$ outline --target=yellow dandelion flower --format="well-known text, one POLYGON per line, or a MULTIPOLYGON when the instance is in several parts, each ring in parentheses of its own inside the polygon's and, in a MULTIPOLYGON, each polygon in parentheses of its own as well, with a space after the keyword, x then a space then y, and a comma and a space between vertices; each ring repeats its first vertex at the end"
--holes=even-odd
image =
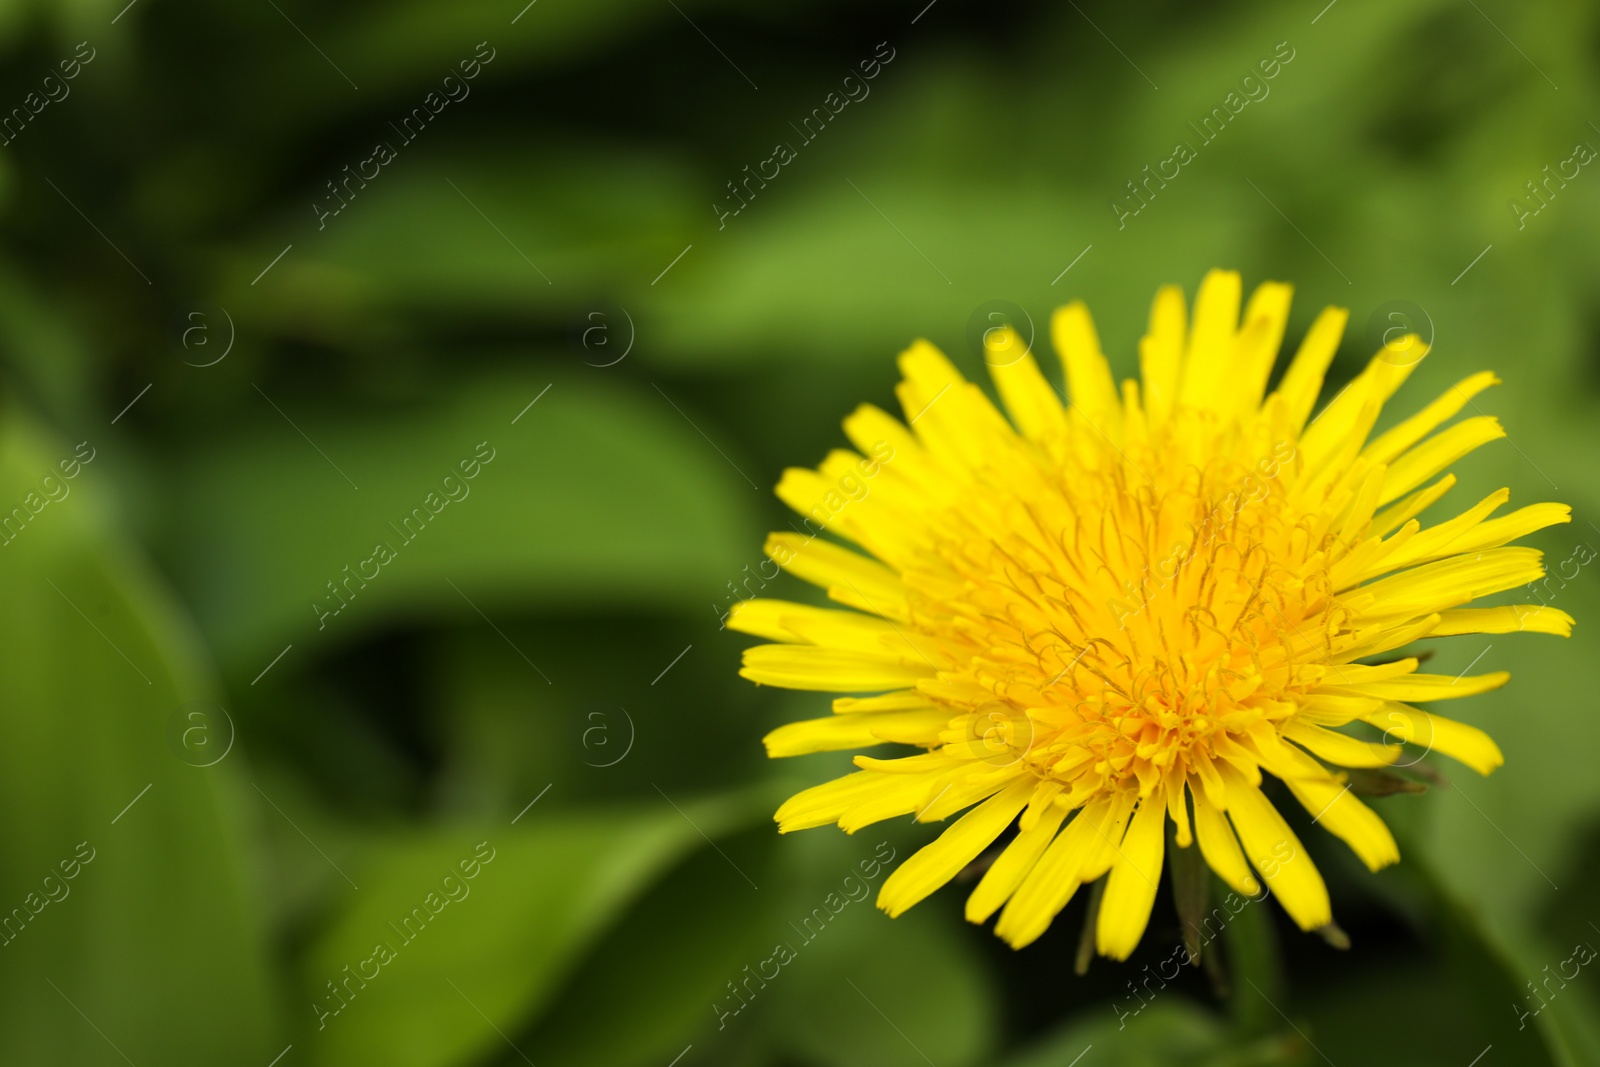
POLYGON ((1425 527, 1415 517, 1452 487, 1451 463, 1504 433, 1495 418, 1477 414, 1440 429, 1496 377, 1470 375, 1412 417, 1373 437, 1380 410, 1426 353, 1415 336, 1390 345, 1307 424, 1348 314, 1330 307, 1315 320, 1276 391, 1263 398, 1288 317, 1290 287, 1264 283, 1242 308, 1239 275, 1215 270, 1203 280, 1191 320, 1175 286, 1158 292, 1140 349, 1141 381, 1115 382, 1082 303, 1057 310, 1050 331, 1065 368, 1068 407, 1014 332, 990 331, 986 359, 1009 420, 932 345, 919 341, 899 357, 905 424, 869 404, 843 421, 856 451, 832 451, 816 470, 787 469, 776 490, 812 532, 773 534, 765 548, 773 560, 850 610, 830 610, 764 598, 743 601, 727 626, 777 642, 747 649, 741 674, 759 684, 840 693, 831 716, 782 726, 764 739, 771 757, 899 743, 925 750, 902 758, 855 757, 856 772, 796 794, 775 815, 783 832, 835 823, 848 832, 905 813, 927 823, 962 815, 885 880, 877 905, 896 916, 939 888, 1017 824, 967 900, 966 915, 1019 948, 1039 937, 1082 885, 1107 877, 1094 932, 1099 953, 1126 959, 1145 932, 1161 873, 1170 818, 1175 846, 1194 847, 1227 886, 1254 896, 1265 883, 1303 930, 1333 922, 1324 880, 1262 787, 1264 770, 1374 871, 1399 859, 1393 836, 1337 769, 1389 766, 1406 742, 1440 752, 1485 775, 1504 761, 1493 739, 1475 727, 1411 706, 1496 689, 1506 672, 1456 678, 1419 672, 1417 659, 1382 656, 1422 637, 1524 631, 1569 635, 1573 619, 1544 605, 1470 606, 1476 599, 1541 579, 1541 553, 1509 542, 1570 518, 1568 506, 1545 502, 1491 518, 1510 495, 1503 489, 1450 520, 1425 527), (824 528, 863 551, 816 536, 824 528), (1339 729, 1360 722, 1370 738, 1339 729))

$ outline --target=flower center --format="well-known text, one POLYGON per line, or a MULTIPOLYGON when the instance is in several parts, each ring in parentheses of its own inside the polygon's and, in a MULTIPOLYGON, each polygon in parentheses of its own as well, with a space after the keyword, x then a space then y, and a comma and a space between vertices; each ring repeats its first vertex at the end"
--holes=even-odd
POLYGON ((1076 798, 1134 786, 1146 796, 1166 774, 1209 773, 1209 760, 1238 755, 1236 737, 1294 712, 1288 696, 1316 681, 1297 666, 1325 660, 1337 619, 1327 570, 1336 544, 1312 513, 1294 507, 1293 447, 1220 449, 1212 441, 1204 466, 1183 459, 1200 451, 1164 446, 1090 470, 1030 471, 1034 492, 1019 492, 1016 483, 986 488, 943 523, 938 577, 908 572, 913 624, 969 650, 968 662, 924 689, 966 719, 964 737, 975 755, 1000 768, 1024 761, 1042 779, 1056 780, 1076 798))

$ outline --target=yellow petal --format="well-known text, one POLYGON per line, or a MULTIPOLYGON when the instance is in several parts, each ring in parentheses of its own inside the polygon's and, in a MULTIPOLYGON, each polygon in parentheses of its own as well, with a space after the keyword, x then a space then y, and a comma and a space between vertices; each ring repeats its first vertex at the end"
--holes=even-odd
POLYGON ((1544 573, 1539 550, 1520 546, 1507 546, 1421 565, 1399 574, 1384 578, 1361 587, 1361 592, 1375 598, 1376 603, 1370 614, 1385 618, 1453 608, 1477 598, 1538 580, 1544 573))
POLYGON ((1350 792, 1347 784, 1330 776, 1325 778, 1305 778, 1285 779, 1285 784, 1312 816, 1314 822, 1344 840, 1370 870, 1376 871, 1399 860, 1398 848, 1390 831, 1377 815, 1350 792))
POLYGON ((1034 786, 1032 775, 1026 775, 963 815, 934 841, 905 860, 884 883, 877 900, 877 906, 896 917, 946 883, 971 862, 1001 834, 1026 804, 1034 786))
POLYGON ((795 795, 781 805, 775 815, 781 833, 834 823, 843 812, 882 787, 886 776, 870 772, 859 771, 807 789, 795 795))
POLYGON ((869 697, 838 697, 833 702, 833 711, 840 714, 866 712, 899 711, 918 709, 928 709, 935 706, 933 702, 916 690, 905 690, 869 697))
MULTIPOLYGON (((959 371, 939 349, 927 341, 919 339, 901 353, 898 363, 905 382, 914 388, 919 399, 927 401, 966 381, 959 371)), ((909 417, 918 413, 914 410, 906 413, 909 417)))
POLYGON ((1178 846, 1188 848, 1192 842, 1190 823, 1185 795, 1185 779, 1175 774, 1167 776, 1166 787, 1166 800, 1169 816, 1175 825, 1175 841, 1178 846))
POLYGON ((863 455, 871 457, 886 468, 903 477, 932 499, 941 501, 947 499, 953 488, 953 470, 923 448, 914 431, 888 413, 873 405, 863 404, 843 420, 843 427, 848 438, 863 455))
POLYGON ((937 743, 939 734, 948 724, 950 715, 941 709, 839 715, 790 723, 773 730, 763 738, 770 759, 820 752, 870 747, 887 742, 907 744, 930 745, 937 743))
POLYGON ((1325 458, 1341 450, 1350 450, 1352 460, 1364 443, 1373 423, 1374 415, 1407 378, 1426 350, 1418 340, 1407 338, 1416 343, 1402 348, 1387 347, 1374 356, 1363 371, 1325 407, 1303 434, 1300 447, 1309 469, 1320 469, 1325 458))
POLYGON ((775 495, 796 513, 806 518, 808 525, 815 530, 828 530, 873 550, 877 548, 859 527, 860 508, 840 491, 839 487, 816 471, 804 468, 788 468, 783 472, 775 489, 775 495))
POLYGON ((1461 722, 1396 703, 1389 703, 1379 710, 1364 716, 1364 720, 1385 731, 1386 737, 1418 745, 1429 751, 1436 751, 1460 761, 1485 776, 1504 763, 1503 754, 1490 736, 1477 728, 1461 722))
POLYGON ((933 791, 915 811, 914 817, 917 822, 934 822, 941 821, 993 794, 996 790, 1007 786, 1013 781, 1017 773, 1015 766, 988 767, 980 761, 974 766, 969 763, 969 769, 960 779, 933 791))
POLYGON ((1051 804, 1041 811, 1037 820, 1032 826, 1024 826, 985 873, 966 902, 965 915, 973 923, 983 923, 1010 898, 1055 837, 1069 810, 1063 805, 1051 804))
POLYGON ((1121 409, 1119 395, 1087 308, 1079 301, 1056 310, 1052 317, 1051 329, 1053 343, 1064 364, 1071 404, 1101 432, 1114 439, 1120 435, 1121 409))
POLYGON ((1068 430, 1065 410, 1054 388, 1041 372, 1032 354, 1026 350, 1020 337, 1008 327, 999 332, 1001 337, 993 341, 986 335, 986 351, 992 379, 1011 418, 1024 437, 1036 441, 1063 437, 1068 430), (993 350, 1003 347, 1003 354, 993 350))
POLYGON ((1419 524, 1407 523, 1401 533, 1385 542, 1369 542, 1362 546, 1365 556, 1359 551, 1333 568, 1333 587, 1342 590, 1369 579, 1401 568, 1472 550, 1461 541, 1509 498, 1509 490, 1502 489, 1456 517, 1423 530, 1419 524))
POLYGON ((1454 474, 1447 474, 1431 486, 1416 491, 1374 516, 1368 535, 1374 537, 1383 537, 1404 525, 1438 500, 1457 482, 1454 474))
POLYGON ((1321 390, 1326 371, 1337 351, 1348 317, 1348 310, 1329 306, 1321 312, 1304 338, 1276 393, 1284 399, 1286 413, 1293 429, 1299 430, 1306 422, 1321 390))
POLYGON ((858 553, 819 538, 787 533, 774 533, 768 536, 764 551, 778 565, 802 579, 827 590, 831 599, 898 621, 904 621, 907 616, 904 588, 898 575, 887 567, 858 553))
POLYGON ((1244 851, 1292 919, 1304 930, 1314 930, 1332 922, 1331 908, 1325 884, 1310 857, 1283 817, 1261 791, 1229 765, 1220 768, 1227 788, 1228 814, 1237 832, 1244 851))
POLYGON ((1295 719, 1282 724, 1283 735, 1326 761, 1345 767, 1371 768, 1391 765, 1400 756, 1400 745, 1386 745, 1366 742, 1306 721, 1295 719))
MULTIPOLYGON (((1362 627, 1353 641, 1342 642, 1337 646, 1335 656, 1341 663, 1386 652, 1404 646, 1432 632, 1438 624, 1440 617, 1437 613, 1408 619, 1403 622, 1386 621, 1379 624, 1362 627)), ((1311 699, 1317 699, 1320 694, 1311 694, 1311 699)))
POLYGON ((1164 803, 1153 797, 1143 801, 1134 815, 1118 849, 1101 902, 1096 929, 1097 951, 1111 958, 1124 961, 1137 945, 1148 923, 1162 872, 1166 808, 1164 803))
POLYGON ((1541 633, 1569 637, 1575 620, 1564 611, 1546 606, 1530 605, 1506 605, 1492 608, 1466 608, 1454 609, 1440 613, 1440 622, 1431 633, 1435 636, 1443 636, 1474 633, 1495 634, 1519 632, 1541 633))
POLYGON ((888 775, 904 776, 917 775, 926 779, 933 775, 940 775, 958 766, 963 762, 944 752, 928 752, 915 755, 888 759, 880 759, 863 755, 854 756, 853 761, 858 767, 888 775))
POLYGON ((981 390, 966 380, 937 348, 925 341, 918 341, 900 355, 899 364, 905 379, 895 388, 910 426, 927 449, 955 468, 973 471, 982 469, 995 451, 1016 436, 981 390))
POLYGON ((1239 273, 1212 269, 1203 279, 1196 298, 1193 322, 1180 390, 1181 403, 1203 409, 1215 409, 1230 387, 1235 335, 1238 325, 1242 288, 1239 273))
POLYGON ((1037 939, 1076 892, 1085 860, 1114 820, 1114 804, 1112 798, 1105 798, 1082 808, 1053 841, 1007 902, 994 931, 1015 948, 1021 948, 1037 939))
POLYGON ((1454 416, 1471 398, 1490 386, 1499 384, 1499 379, 1489 372, 1480 372, 1463 380, 1415 415, 1405 420, 1372 442, 1363 453, 1363 457, 1379 463, 1388 464, 1445 421, 1454 416))
POLYGON ((887 656, 798 645, 761 645, 745 650, 740 675, 756 683, 801 690, 844 692, 866 692, 904 688, 933 673, 932 667, 907 665, 887 656))
POLYGON ((1376 698, 1358 697, 1318 691, 1304 695, 1299 701, 1300 714, 1297 719, 1321 725, 1342 725, 1364 714, 1380 709, 1383 703, 1376 698))
POLYGON ((943 787, 937 775, 879 775, 880 784, 878 788, 840 814, 837 824, 847 833, 852 833, 874 823, 914 812, 924 807, 943 787))
POLYGON ((1140 365, 1145 409, 1152 427, 1161 425, 1167 420, 1177 400, 1182 372, 1182 360, 1186 337, 1186 309, 1181 289, 1170 285, 1160 288, 1152 305, 1147 333, 1140 343, 1140 365))
POLYGON ((1381 500, 1386 503, 1410 491, 1454 462, 1482 445, 1505 436, 1504 430, 1496 419, 1490 416, 1477 416, 1456 424, 1412 448, 1389 465, 1381 500))
POLYGON ((1432 701, 1470 696, 1502 687, 1510 678, 1509 672, 1502 671, 1474 677, 1413 673, 1396 678, 1352 687, 1351 691, 1360 695, 1394 701, 1432 701))
POLYGON ((1128 829, 1138 796, 1134 790, 1124 790, 1115 795, 1111 817, 1108 823, 1100 827, 1095 839, 1091 839, 1090 847, 1083 861, 1080 879, 1085 884, 1093 881, 1110 870, 1118 857, 1120 845, 1128 829))
POLYGON ((1246 306, 1234 356, 1235 369, 1232 375, 1233 411, 1252 412, 1260 406, 1267 382, 1285 333, 1292 296, 1292 286, 1276 282, 1266 282, 1257 287, 1246 306))
POLYGON ((726 628, 778 641, 820 643, 840 648, 859 647, 865 650, 877 650, 879 634, 893 634, 893 627, 883 619, 855 612, 821 608, 775 599, 754 598, 736 603, 727 615, 726 628), (820 632, 829 636, 827 641, 816 641, 805 635, 820 632))
POLYGON ((1527 506, 1504 516, 1482 522, 1448 547, 1453 551, 1461 553, 1479 551, 1487 548, 1501 546, 1535 531, 1555 525, 1571 522, 1571 505, 1547 502, 1527 506))
POLYGON ((1194 818, 1196 837, 1203 856, 1207 863, 1223 882, 1242 894, 1253 896, 1260 891, 1260 887, 1250 869, 1231 826, 1222 812, 1215 807, 1198 791, 1192 791, 1194 795, 1194 818))
POLYGON ((1371 665, 1354 663, 1329 664, 1321 679, 1327 684, 1349 687, 1363 685, 1372 682, 1388 680, 1415 672, 1420 661, 1417 657, 1408 657, 1385 663, 1371 665))

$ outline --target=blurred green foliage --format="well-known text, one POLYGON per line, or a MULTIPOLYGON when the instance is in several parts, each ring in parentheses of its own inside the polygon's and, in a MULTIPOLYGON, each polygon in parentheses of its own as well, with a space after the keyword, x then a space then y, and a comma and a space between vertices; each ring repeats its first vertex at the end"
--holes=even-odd
MULTIPOLYGON (((1600 138, 1600 20, 1592 4, 1357 0, 1292 5, 624 2, 359 3, 5 0, 0 6, 0 389, 0 501, 20 504, 84 442, 95 458, 4 547, 6 729, 0 751, 0 907, 24 909, 0 959, 0 1062, 103 1064, 961 1065, 1395 1063, 1600 1063, 1600 976, 1547 981, 1576 943, 1600 939, 1592 884, 1600 872, 1600 720, 1592 712, 1596 574, 1551 583, 1555 603, 1581 620, 1574 640, 1497 636, 1486 660, 1517 678, 1464 713, 1499 738, 1508 764, 1487 782, 1443 763, 1438 789, 1379 801, 1408 858, 1375 877, 1309 829, 1353 948, 1343 954, 1252 908, 1223 942, 1227 995, 1193 972, 1126 1020, 1132 990, 1180 936, 1166 890, 1139 955, 1072 975, 1081 903, 1022 954, 961 922, 953 888, 893 923, 854 897, 809 936, 797 927, 883 847, 902 857, 931 835, 925 826, 776 836, 767 817, 785 793, 846 766, 837 755, 766 764, 759 737, 779 721, 821 713, 823 698, 755 690, 735 677, 739 645, 717 622, 785 517, 766 487, 841 442, 837 419, 863 399, 892 407, 893 352, 927 335, 979 378, 970 325, 991 300, 1011 301, 1041 326, 1056 303, 1088 299, 1118 374, 1130 375, 1150 296, 1218 265, 1299 285, 1292 336, 1327 302, 1353 310, 1334 378, 1348 379, 1400 315, 1435 341, 1396 413, 1486 366, 1506 379, 1484 402, 1511 437, 1459 468, 1467 488, 1573 503, 1576 522, 1533 539, 1557 563, 1600 535, 1595 355, 1600 329, 1600 175, 1526 186, 1600 138), (1262 60, 1294 54, 1209 142, 1195 128, 1262 60), (859 63, 893 55, 812 141, 795 129, 859 63), (442 480, 483 443, 495 453, 458 500, 442 480), (730 197, 778 141, 795 147, 779 176, 730 197), (1129 191, 1180 142, 1196 153, 1175 178, 1129 191), (456 99, 429 107, 465 59, 491 54, 456 99), (381 142, 396 148, 376 176, 331 190, 381 142), (394 127, 421 106, 437 112, 413 141, 394 127), (772 980, 749 978, 782 944, 793 956, 772 980), (483 843, 495 856, 467 882, 459 865, 483 843), (411 941, 397 926, 420 905, 427 927, 411 941), (381 541, 395 557, 350 582, 381 541), (420 506, 428 521, 413 538, 396 528, 420 506)), ((1435 670, 1463 670, 1481 649, 1469 641, 1439 648, 1435 670)))

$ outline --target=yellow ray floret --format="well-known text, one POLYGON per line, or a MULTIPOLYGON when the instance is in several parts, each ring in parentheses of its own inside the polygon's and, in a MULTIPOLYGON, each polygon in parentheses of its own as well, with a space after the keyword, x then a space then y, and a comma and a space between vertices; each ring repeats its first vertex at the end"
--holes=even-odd
POLYGON ((753 598, 735 606, 726 625, 770 642, 746 649, 742 674, 760 684, 836 693, 831 716, 786 724, 765 737, 772 757, 909 744, 921 753, 900 758, 856 755, 856 772, 796 794, 776 814, 782 832, 835 823, 849 832, 896 815, 953 823, 884 881, 878 906, 897 916, 991 852, 965 913, 1019 948, 1040 937, 1081 887, 1102 879, 1093 942, 1103 955, 1126 959, 1145 934, 1168 848, 1197 849, 1221 881, 1244 895, 1270 891, 1304 930, 1333 923, 1324 879, 1276 804, 1292 799, 1374 871, 1400 858, 1381 817, 1354 795, 1347 769, 1392 767, 1408 744, 1490 774, 1504 756, 1483 730, 1414 706, 1480 694, 1507 684, 1508 673, 1429 674, 1395 651, 1426 636, 1571 632, 1571 616, 1545 605, 1474 603, 1543 578, 1540 552, 1511 542, 1571 517, 1566 505, 1544 502, 1505 513, 1506 489, 1429 526, 1420 517, 1456 483, 1447 467, 1505 432, 1483 413, 1450 422, 1497 378, 1473 373, 1413 416, 1374 436, 1382 411, 1427 352, 1415 336, 1390 343, 1316 417, 1311 417, 1348 314, 1329 308, 1315 320, 1275 392, 1265 390, 1289 319, 1290 287, 1268 282, 1246 300, 1237 274, 1214 270, 1201 284, 1192 319, 1177 287, 1158 292, 1138 355, 1142 381, 1117 383, 1087 308, 1074 302, 1050 321, 1066 391, 1012 330, 989 331, 984 351, 1004 411, 924 340, 901 355, 903 421, 865 405, 844 421, 854 451, 835 450, 814 470, 785 471, 777 493, 805 519, 805 532, 772 534, 765 550, 782 569, 823 589, 840 609, 753 598))

